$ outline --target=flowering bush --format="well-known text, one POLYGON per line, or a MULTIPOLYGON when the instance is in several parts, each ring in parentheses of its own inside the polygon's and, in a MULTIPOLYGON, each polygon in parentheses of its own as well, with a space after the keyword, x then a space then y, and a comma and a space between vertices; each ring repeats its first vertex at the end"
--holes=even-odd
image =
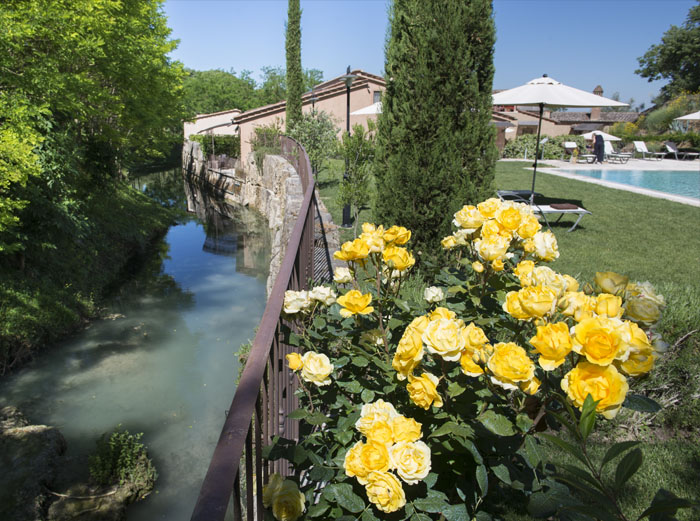
MULTIPOLYGON (((660 408, 653 400, 630 393, 628 379, 647 374, 666 346, 654 329, 666 304, 649 283, 630 283, 626 277, 610 272, 596 273, 595 284, 581 288, 574 278, 556 272, 544 264, 560 256, 555 236, 542 228, 528 205, 491 199, 474 206, 465 206, 454 215, 455 232, 441 241, 453 260, 419 291, 409 281, 415 258, 404 246, 410 241, 410 231, 396 225, 388 229, 365 223, 360 237, 344 244, 334 257, 348 263, 334 275, 337 290, 315 288, 306 295, 288 291, 284 311, 297 322, 295 332, 287 331, 287 342, 298 350, 287 356, 289 366, 299 377, 301 407, 290 416, 302 420, 300 442, 278 438, 265 450, 269 459, 286 458, 295 470, 307 502, 307 519, 446 519, 493 519, 484 508, 488 495, 503 487, 530 497, 528 511, 537 517, 576 512, 577 519, 625 519, 617 501, 617 491, 641 466, 641 452, 631 441, 613 445, 600 463, 592 460, 585 447, 598 415, 612 419, 622 407, 649 412, 660 408), (544 441, 555 444, 582 463, 553 472, 542 458, 544 441), (603 479, 602 467, 619 458, 614 485, 603 479), (564 483, 577 491, 577 496, 570 494, 564 483)), ((669 511, 692 504, 664 492, 654 499, 652 512, 669 511)))

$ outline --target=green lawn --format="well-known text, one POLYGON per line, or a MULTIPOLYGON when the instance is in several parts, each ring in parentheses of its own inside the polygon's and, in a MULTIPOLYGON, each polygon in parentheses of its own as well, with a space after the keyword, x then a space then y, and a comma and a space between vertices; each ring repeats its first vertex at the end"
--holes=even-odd
MULTIPOLYGON (((593 215, 585 216, 575 231, 567 233, 572 217, 567 215, 563 222, 552 227, 559 244, 560 258, 551 265, 555 270, 573 275, 583 282, 591 281, 596 271, 614 271, 626 274, 634 281, 649 280, 666 299, 668 306, 659 329, 671 346, 700 325, 700 208, 538 172, 536 190, 546 196, 575 201, 591 211, 593 215)), ((603 448, 615 440, 639 438, 645 441, 643 448, 646 461, 627 489, 623 503, 638 514, 660 486, 682 497, 700 499, 700 482, 692 477, 700 475, 700 452, 697 448, 697 434, 700 430, 700 332, 696 331, 662 358, 652 374, 632 384, 635 391, 648 393, 666 406, 654 419, 623 411, 612 423, 600 419, 599 441, 603 448)), ((499 162, 496 168, 495 189, 530 189, 532 177, 526 162, 499 162)), ((334 201, 342 174, 342 164, 331 162, 330 167, 321 172, 318 178, 320 193, 336 223, 340 223, 341 209, 334 201)), ((517 501, 507 505, 501 504, 503 519, 510 521, 532 519, 524 511, 524 504, 517 501)), ((680 520, 697 519, 698 511, 678 514, 680 520)), ((373 221, 370 208, 361 212, 360 221, 373 221)), ((553 449, 550 454, 556 462, 566 457, 553 449)), ((352 231, 342 230, 341 240, 352 239, 352 231)))

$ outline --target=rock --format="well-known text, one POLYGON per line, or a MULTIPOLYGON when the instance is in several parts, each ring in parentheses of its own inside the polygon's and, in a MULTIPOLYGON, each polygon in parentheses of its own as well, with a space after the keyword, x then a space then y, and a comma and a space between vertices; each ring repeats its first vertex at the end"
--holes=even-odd
POLYGON ((126 505, 132 501, 132 492, 127 488, 112 487, 111 489, 89 487, 83 484, 71 486, 57 501, 50 506, 48 514, 48 521, 123 521, 126 517, 126 505))
POLYGON ((45 486, 49 486, 55 477, 60 459, 66 448, 65 439, 56 428, 43 425, 30 425, 26 418, 15 408, 8 406, 0 410, 0 466, 3 470, 0 474, 0 519, 18 521, 41 519, 44 506, 47 500, 45 486))

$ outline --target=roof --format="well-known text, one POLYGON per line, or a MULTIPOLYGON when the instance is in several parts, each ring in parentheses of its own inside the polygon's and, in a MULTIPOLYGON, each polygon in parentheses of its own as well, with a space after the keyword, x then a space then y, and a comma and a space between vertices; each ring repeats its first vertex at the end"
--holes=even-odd
MULTIPOLYGON (((316 101, 336 96, 337 95, 346 93, 346 86, 341 78, 346 75, 342 75, 315 86, 312 91, 308 91, 302 95, 302 104, 310 103, 314 96, 316 101)), ((259 118, 260 117, 283 112, 286 107, 286 101, 281 101, 276 103, 252 109, 238 115, 235 119, 236 123, 241 123, 259 118)), ((368 73, 358 69, 350 72, 358 77, 352 82, 351 91, 366 89, 369 83, 377 84, 381 86, 385 86, 385 81, 382 77, 368 73)))
POLYGON ((640 114, 636 112, 601 111, 599 116, 596 120, 591 120, 591 113, 587 112, 574 112, 559 111, 552 112, 550 117, 558 123, 592 123, 597 122, 604 123, 627 122, 633 122, 638 119, 640 114))

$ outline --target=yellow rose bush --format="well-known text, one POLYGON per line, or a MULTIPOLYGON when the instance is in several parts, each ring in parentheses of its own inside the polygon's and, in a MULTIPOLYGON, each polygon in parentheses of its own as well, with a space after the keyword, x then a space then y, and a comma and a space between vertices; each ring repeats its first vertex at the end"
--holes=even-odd
MULTIPOLYGON (((646 412, 659 409, 653 400, 630 392, 634 378, 645 378, 662 352, 655 328, 666 304, 650 283, 635 283, 613 272, 598 272, 592 284, 585 284, 546 265, 560 256, 555 235, 544 229, 529 205, 491 199, 462 206, 454 215, 455 232, 440 241, 450 263, 413 277, 417 258, 410 248, 411 232, 403 227, 363 223, 360 236, 343 244, 333 257, 346 264, 335 269, 333 288, 289 294, 285 343, 291 347, 284 370, 297 379, 299 408, 289 416, 301 423, 298 443, 278 436, 266 450, 268 459, 286 459, 300 479, 308 507, 304 518, 321 519, 492 519, 487 512, 490 498, 501 487, 511 487, 531 499, 531 506, 552 504, 551 510, 584 507, 575 494, 551 498, 560 478, 543 457, 548 451, 540 445, 550 440, 587 466, 578 470, 591 478, 576 481, 578 487, 606 485, 597 481, 601 475, 584 449, 597 418, 612 419, 624 408, 646 412), (579 447, 561 439, 564 428, 579 447)), ((618 447, 611 461, 633 447, 629 443, 618 447)))

